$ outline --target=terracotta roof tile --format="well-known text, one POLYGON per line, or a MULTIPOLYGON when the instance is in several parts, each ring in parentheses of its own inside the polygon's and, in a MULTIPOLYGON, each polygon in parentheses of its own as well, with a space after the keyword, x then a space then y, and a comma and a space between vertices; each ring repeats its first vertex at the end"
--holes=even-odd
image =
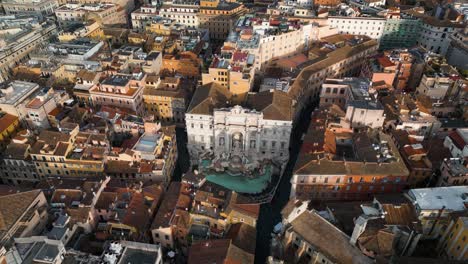
POLYGON ((170 224, 170 220, 173 214, 176 207, 180 192, 181 182, 172 182, 164 196, 159 209, 155 217, 151 227, 152 229, 156 229, 162 227, 166 227, 170 224))
POLYGON ((292 230, 301 236, 306 241, 315 247, 320 252, 334 262, 341 263, 372 263, 371 260, 364 256, 360 251, 360 250, 349 243, 349 237, 347 236, 326 220, 324 219, 315 212, 305 211, 291 222, 291 226, 292 230))
POLYGON ((30 191, 2 196, 0 198, 0 238, 2 238, 9 230, 19 219, 26 211, 31 205, 36 198, 43 193, 39 190, 30 191))
POLYGON ((291 97, 286 93, 282 91, 276 90, 271 91, 265 91, 253 94, 249 94, 247 100, 247 106, 252 108, 263 113, 265 119, 291 121, 293 118, 294 112, 293 101, 291 97))
POLYGON ((187 110, 187 113, 192 114, 212 114, 214 108, 221 108, 227 106, 227 102, 231 97, 231 95, 227 88, 224 87, 217 83, 210 83, 205 85, 201 86, 196 89, 191 102, 187 110))
POLYGON ((450 133, 449 138, 454 142, 455 146, 459 149, 463 149, 467 144, 457 131, 453 131, 455 132, 450 133))
POLYGON ((137 228, 140 232, 145 230, 149 222, 150 216, 148 212, 147 207, 145 204, 144 195, 140 192, 134 192, 125 214, 124 218, 122 220, 123 224, 137 228))
POLYGON ((18 117, 17 117, 13 115, 7 114, 6 113, 1 117, 0 118, 0 133, 2 133, 4 131, 9 127, 15 122, 18 122, 18 117))
POLYGON ((221 239, 217 240, 212 240, 195 243, 190 247, 188 254, 188 264, 211 263, 225 263, 228 253, 229 248, 231 243, 231 239, 221 239))

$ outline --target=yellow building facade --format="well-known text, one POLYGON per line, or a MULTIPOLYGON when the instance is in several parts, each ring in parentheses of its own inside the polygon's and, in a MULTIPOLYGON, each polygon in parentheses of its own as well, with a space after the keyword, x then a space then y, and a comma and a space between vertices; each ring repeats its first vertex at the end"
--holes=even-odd
POLYGON ((162 68, 163 71, 167 71, 169 73, 176 73, 181 75, 185 77, 198 77, 200 73, 201 62, 197 55, 190 51, 185 51, 187 52, 182 52, 176 55, 172 55, 168 54, 164 55, 163 59, 162 68))
POLYGON ((250 66, 246 65, 239 65, 235 62, 226 60, 214 59, 207 73, 202 73, 202 85, 208 84, 213 82, 221 85, 227 88, 233 95, 233 100, 237 103, 242 103, 246 97, 253 85, 254 75, 254 68, 250 66))
POLYGON ((228 35, 231 30, 234 29, 236 21, 240 15, 245 14, 247 10, 242 4, 231 1, 225 1, 221 2, 218 0, 202 0, 200 3, 199 19, 200 21, 200 28, 208 29, 210 34, 210 38, 216 40, 224 40, 228 35))
POLYGON ((443 233, 440 238, 438 246, 439 250, 439 255, 448 259, 453 260, 468 260, 468 217, 464 216, 465 217, 458 217, 451 220, 448 226, 443 233))
POLYGON ((145 89, 143 93, 143 98, 145 109, 148 114, 154 115, 155 120, 165 123, 177 124, 178 123, 183 124, 184 120, 186 103, 186 94, 181 85, 179 78, 167 77, 163 79, 153 80, 147 80, 145 89))
POLYGON ((4 149, 10 141, 11 137, 17 132, 20 126, 19 120, 16 116, 4 113, 0 113, 0 149, 4 149))

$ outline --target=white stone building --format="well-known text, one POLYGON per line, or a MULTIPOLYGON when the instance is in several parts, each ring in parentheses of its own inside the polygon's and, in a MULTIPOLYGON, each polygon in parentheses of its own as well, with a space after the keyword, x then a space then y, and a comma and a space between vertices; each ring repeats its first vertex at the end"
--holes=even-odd
POLYGON ((450 37, 450 44, 448 48, 447 55, 447 59, 449 64, 460 68, 465 70, 468 69, 468 27, 456 30, 450 37))
POLYGON ((73 24, 79 22, 83 22, 89 19, 93 19, 98 21, 105 25, 123 25, 127 23, 127 14, 125 9, 120 6, 115 4, 108 4, 91 5, 87 4, 69 4, 63 5, 56 9, 55 14, 60 25, 73 24))
POLYGON ((343 79, 327 79, 323 85, 320 95, 320 105, 335 104, 341 107, 346 114, 343 120, 341 120, 342 127, 355 128, 363 127, 367 126, 373 128, 382 128, 385 119, 383 106, 372 96, 368 92, 370 85, 370 80, 363 78, 345 78, 343 79))
POLYGON ((432 99, 436 99, 439 100, 444 99, 454 83, 454 81, 449 74, 445 72, 440 71, 435 73, 433 72, 428 72, 424 74, 421 81, 419 86, 417 87, 416 94, 422 94, 428 96, 432 99))
POLYGON ((375 7, 384 6, 386 4, 386 0, 364 0, 360 2, 363 6, 370 7, 375 7))
POLYGON ((317 27, 312 24, 301 24, 294 25, 290 22, 286 22, 290 24, 287 31, 280 31, 278 26, 272 26, 268 21, 254 22, 255 16, 250 14, 240 17, 236 23, 237 29, 231 32, 227 40, 224 44, 225 47, 232 47, 247 52, 255 56, 255 62, 254 66, 256 70, 260 69, 273 59, 291 55, 302 52, 305 47, 309 46, 312 41, 318 40, 317 32, 317 27))
POLYGON ((197 2, 185 1, 179 1, 175 0, 170 3, 165 2, 162 6, 159 11, 159 15, 165 18, 169 18, 175 20, 179 23, 187 26, 193 28, 198 28, 199 24, 199 19, 198 15, 200 6, 197 2))
POLYGON ((136 31, 141 32, 145 31, 146 26, 148 26, 155 17, 156 19, 159 15, 156 7, 152 6, 142 6, 142 7, 136 10, 131 13, 131 18, 132 28, 136 31))
POLYGON ((23 111, 25 115, 25 119, 29 127, 35 129, 45 128, 50 128, 50 122, 49 124, 48 114, 52 112, 58 105, 53 89, 52 88, 48 90, 44 89, 35 94, 35 98, 32 98, 24 107, 23 111))
POLYGON ((380 39, 382 35, 385 26, 386 20, 385 18, 369 17, 337 17, 333 16, 328 18, 328 25, 332 28, 338 29, 339 33, 342 34, 365 35, 371 38, 376 39, 380 39))
POLYGON ((230 104, 232 94, 224 87, 214 82, 197 88, 186 115, 186 123, 188 138, 188 147, 192 162, 196 164, 204 153, 213 152, 216 156, 227 155, 243 156, 252 161, 266 159, 276 160, 282 163, 287 161, 289 156, 289 143, 292 126, 293 110, 293 101, 286 93, 275 90, 267 91, 249 95, 243 106, 230 104))
POLYGON ((447 52, 451 42, 450 35, 455 32, 456 29, 465 27, 463 24, 454 23, 446 20, 438 20, 432 17, 425 17, 421 20, 423 21, 422 28, 417 44, 419 44, 430 51, 445 56, 447 52))
POLYGON ((468 128, 459 128, 444 139, 444 146, 449 149, 453 158, 464 158, 468 157, 468 128))
POLYGON ((398 118, 398 123, 395 127, 396 130, 404 130, 411 134, 415 138, 420 141, 421 141, 425 138, 431 137, 439 130, 441 126, 441 122, 435 117, 429 114, 414 110, 413 111, 404 113, 400 113, 400 116, 398 118))
MULTIPOLYGON (((57 26, 53 23, 47 22, 37 25, 31 20, 31 25, 18 28, 20 30, 17 34, 13 34, 8 38, 4 38, 0 37, 0 82, 6 81, 10 78, 12 69, 29 56, 31 52, 41 45, 48 41, 48 39, 57 33, 57 26)), ((13 30, 17 30, 16 26, 12 26, 13 30)), ((4 29, 10 29, 7 25, 4 29)), ((16 23, 9 23, 13 25, 16 23)))
POLYGON ((2 0, 0 4, 3 8, 5 14, 10 15, 24 15, 35 16, 42 20, 46 16, 53 14, 55 9, 57 8, 59 4, 57 0, 2 0))
POLYGON ((447 221, 453 213, 466 211, 466 194, 468 191, 468 186, 453 186, 451 187, 421 188, 409 190, 405 195, 415 205, 416 214, 422 225, 422 232, 425 239, 433 239, 444 230, 440 230, 445 226, 441 223, 447 223, 447 221))
POLYGON ((28 114, 25 110, 25 106, 34 96, 40 88, 39 85, 34 83, 21 81, 13 81, 4 89, 0 89, 0 108, 5 112, 12 115, 18 116, 21 121, 23 121, 27 118, 27 114, 28 114))

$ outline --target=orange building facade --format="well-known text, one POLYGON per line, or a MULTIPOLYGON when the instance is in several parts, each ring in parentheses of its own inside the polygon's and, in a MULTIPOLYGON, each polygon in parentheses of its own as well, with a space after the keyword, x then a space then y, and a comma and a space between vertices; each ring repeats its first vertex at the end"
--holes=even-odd
POLYGON ((304 137, 304 142, 293 172, 291 180, 291 199, 308 200, 369 200, 376 194, 394 193, 402 191, 407 184, 409 172, 397 148, 390 136, 376 130, 356 133, 343 128, 337 128, 335 123, 336 117, 332 113, 332 109, 321 108, 313 112, 310 128, 304 137))
POLYGON ((182 52, 178 55, 166 55, 163 57, 162 68, 162 72, 172 73, 176 73, 181 75, 185 77, 196 77, 200 75, 200 70, 201 64, 200 60, 197 55, 190 51, 186 52, 182 52))

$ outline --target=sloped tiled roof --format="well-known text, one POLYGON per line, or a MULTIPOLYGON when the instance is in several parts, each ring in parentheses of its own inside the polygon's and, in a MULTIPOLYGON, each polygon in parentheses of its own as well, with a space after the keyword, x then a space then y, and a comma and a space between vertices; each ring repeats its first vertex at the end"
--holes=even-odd
POLYGON ((231 226, 225 238, 231 239, 233 244, 244 251, 253 255, 255 254, 256 242, 256 228, 244 223, 236 223, 231 226))
POLYGON ((41 191, 39 190, 34 190, 30 191, 2 196, 0 198, 0 240, 3 236, 19 219, 23 215, 34 200, 40 195, 41 191))
POLYGON ((463 149, 467 143, 464 140, 457 131, 453 131, 455 132, 450 133, 449 138, 454 142, 455 146, 459 149, 463 149))
POLYGON ((11 143, 10 143, 4 152, 4 156, 5 158, 18 159, 24 159, 28 150, 29 148, 30 150, 30 146, 29 144, 11 143))
POLYGON ((375 234, 359 238, 358 241, 360 247, 365 249, 366 251, 370 251, 377 255, 383 256, 384 257, 388 257, 392 255, 393 251, 393 244, 395 236, 390 230, 384 229, 380 229, 375 234))
POLYGON ((280 120, 289 121, 293 119, 294 111, 293 104, 293 100, 289 97, 287 93, 277 90, 271 90, 249 95, 247 99, 247 106, 255 109, 255 110, 263 112, 265 119, 276 120, 280 120))
POLYGON ((188 108, 187 113, 194 114, 212 114, 214 108, 220 108, 228 106, 228 102, 231 97, 231 95, 228 89, 217 83, 211 83, 201 86, 196 89, 191 102, 188 108))
POLYGON ((141 232, 145 231, 146 226, 149 224, 150 217, 147 206, 146 207, 143 194, 139 192, 134 192, 132 198, 127 209, 126 213, 122 220, 123 224, 137 228, 141 232))
POLYGON ((2 132, 4 131, 12 125, 13 123, 18 121, 18 117, 13 115, 8 114, 4 114, 0 119, 0 132, 2 132))
POLYGON ((347 236, 327 221, 314 212, 305 211, 291 222, 291 227, 293 231, 301 236, 306 241, 331 260, 336 263, 371 263, 371 260, 364 256, 359 249, 349 243, 349 237, 347 236))
POLYGON ((212 240, 195 243, 190 247, 188 254, 188 264, 194 263, 192 264, 199 263, 225 263, 226 258, 231 242, 229 239, 220 239, 216 240, 212 240))

